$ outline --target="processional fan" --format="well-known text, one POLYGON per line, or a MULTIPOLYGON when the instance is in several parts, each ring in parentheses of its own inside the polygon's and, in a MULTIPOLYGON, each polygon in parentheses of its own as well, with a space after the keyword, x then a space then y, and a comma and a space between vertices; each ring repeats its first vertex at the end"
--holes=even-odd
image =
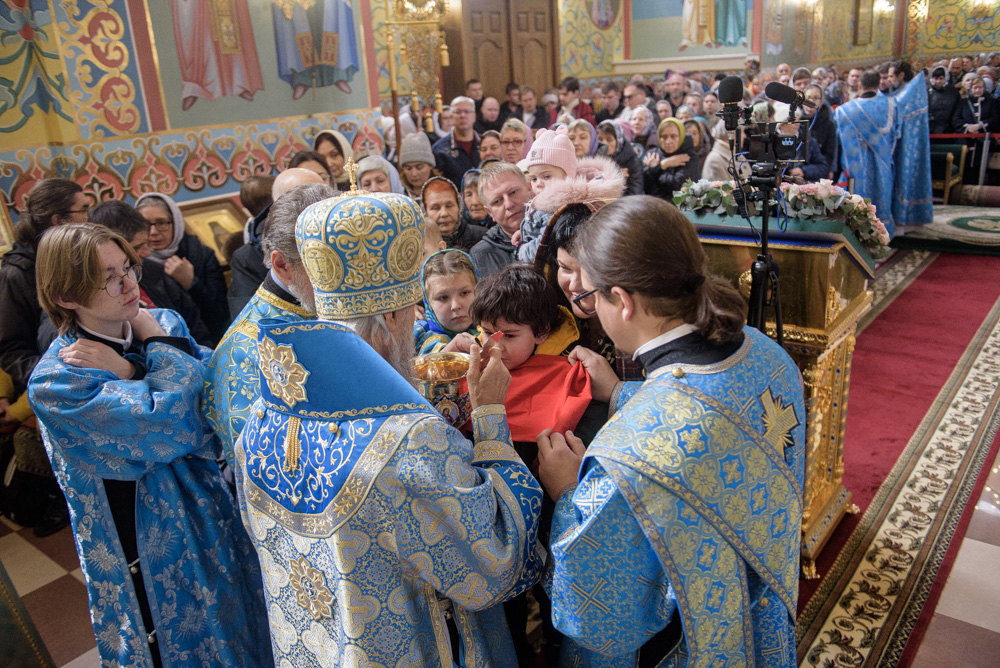
POLYGON ((393 114, 395 121, 396 156, 400 155, 402 138, 399 116, 399 107, 395 49, 398 42, 401 65, 409 68, 412 111, 415 119, 419 123, 422 111, 427 131, 434 132, 433 115, 430 103, 434 101, 433 111, 442 112, 442 101, 439 83, 441 68, 449 66, 449 57, 442 25, 448 9, 448 0, 393 0, 390 4, 390 16, 386 22, 388 62, 393 114))

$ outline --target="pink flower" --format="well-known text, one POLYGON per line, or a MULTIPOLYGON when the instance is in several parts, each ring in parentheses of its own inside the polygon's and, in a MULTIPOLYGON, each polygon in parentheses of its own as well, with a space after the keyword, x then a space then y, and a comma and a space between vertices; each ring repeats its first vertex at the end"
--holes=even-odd
POLYGON ((884 224, 880 220, 875 220, 875 227, 879 237, 879 239, 882 244, 888 244, 890 240, 889 234, 884 224))
POLYGON ((824 199, 830 197, 834 194, 833 189, 829 184, 823 184, 821 181, 821 184, 817 186, 816 191, 817 196, 824 199))

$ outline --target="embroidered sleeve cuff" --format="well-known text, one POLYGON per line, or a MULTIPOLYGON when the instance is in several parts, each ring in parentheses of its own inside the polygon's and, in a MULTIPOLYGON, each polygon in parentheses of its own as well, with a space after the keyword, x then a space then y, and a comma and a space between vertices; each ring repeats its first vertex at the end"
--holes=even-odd
POLYGON ((473 411, 471 420, 473 425, 474 443, 474 463, 478 464, 485 461, 521 461, 513 447, 505 410, 503 404, 488 404, 477 408, 473 411))

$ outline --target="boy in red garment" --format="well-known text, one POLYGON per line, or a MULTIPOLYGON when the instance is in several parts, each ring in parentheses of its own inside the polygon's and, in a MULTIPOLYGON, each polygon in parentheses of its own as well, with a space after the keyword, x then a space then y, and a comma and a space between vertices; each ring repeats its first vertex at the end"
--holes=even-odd
MULTIPOLYGON (((570 364, 566 356, 575 347, 579 334, 574 317, 569 310, 558 305, 556 290, 530 264, 511 264, 488 276, 479 283, 469 313, 473 322, 478 322, 485 336, 492 336, 501 352, 501 359, 512 376, 505 406, 515 449, 537 477, 537 435, 547 428, 571 430, 588 445, 607 418, 608 405, 592 401, 589 375, 580 363, 570 364)), ((520 666, 534 666, 535 662, 526 634, 527 611, 526 596, 522 594, 503 604, 520 666)), ((535 586, 534 595, 541 608, 543 650, 552 666, 558 656, 561 636, 551 625, 550 604, 541 587, 535 586)), ((539 540, 547 548, 554 504, 545 496, 541 510, 539 540)))

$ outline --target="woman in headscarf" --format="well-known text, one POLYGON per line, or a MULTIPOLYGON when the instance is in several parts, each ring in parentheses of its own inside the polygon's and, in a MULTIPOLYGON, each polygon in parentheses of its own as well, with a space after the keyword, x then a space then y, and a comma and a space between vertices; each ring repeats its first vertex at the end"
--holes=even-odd
POLYGON ((639 105, 632 113, 629 122, 635 135, 634 142, 645 148, 650 145, 649 139, 654 139, 653 145, 656 139, 653 136, 654 129, 657 127, 653 119, 653 114, 649 109, 643 105, 639 105))
POLYGON ((692 119, 684 122, 685 131, 692 141, 693 153, 703 163, 711 148, 711 141, 703 125, 696 119, 692 119))
POLYGON ((598 126, 598 138, 603 147, 598 150, 599 154, 603 153, 612 159, 626 174, 626 195, 643 194, 643 166, 639 157, 633 149, 630 139, 626 135, 626 126, 631 131, 627 123, 617 120, 604 120, 598 126))
POLYGON ((701 159, 695 155, 692 140, 688 137, 683 123, 675 118, 668 118, 660 122, 657 132, 659 148, 648 151, 643 160, 645 166, 644 177, 645 193, 671 201, 674 192, 680 189, 687 180, 697 181, 701 174, 701 159))
POLYGON ((356 176, 358 189, 373 192, 394 193, 404 195, 406 194, 397 170, 390 162, 380 156, 372 155, 361 159, 358 163, 358 168, 356 176))
POLYGON ((525 158, 533 142, 532 132, 521 120, 511 117, 504 122, 500 132, 501 154, 503 161, 515 164, 525 158))
POLYGON ((216 341, 224 334, 229 324, 229 317, 226 298, 227 290, 224 274, 213 250, 202 244, 195 235, 185 232, 185 223, 179 208, 172 198, 160 193, 149 193, 138 198, 135 208, 150 222, 149 245, 151 254, 147 261, 162 264, 165 273, 176 281, 191 297, 197 306, 203 321, 216 341))
MULTIPOLYGON (((701 178, 711 181, 729 181, 733 179, 729 171, 733 155, 728 142, 728 134, 723 123, 717 123, 711 132, 715 139, 709 152, 705 158, 702 169, 701 178)), ((742 160, 739 160, 742 178, 747 178, 750 174, 749 164, 742 160)))
POLYGON ((324 156, 332 174, 338 190, 345 191, 349 190, 350 186, 349 176, 343 168, 347 161, 355 156, 350 143, 342 133, 332 130, 323 130, 316 136, 313 147, 316 152, 324 156))
POLYGON ((568 137, 573 145, 575 150, 575 155, 578 159, 595 155, 599 147, 599 142, 596 129, 590 122, 584 119, 577 119, 568 125, 568 137))

